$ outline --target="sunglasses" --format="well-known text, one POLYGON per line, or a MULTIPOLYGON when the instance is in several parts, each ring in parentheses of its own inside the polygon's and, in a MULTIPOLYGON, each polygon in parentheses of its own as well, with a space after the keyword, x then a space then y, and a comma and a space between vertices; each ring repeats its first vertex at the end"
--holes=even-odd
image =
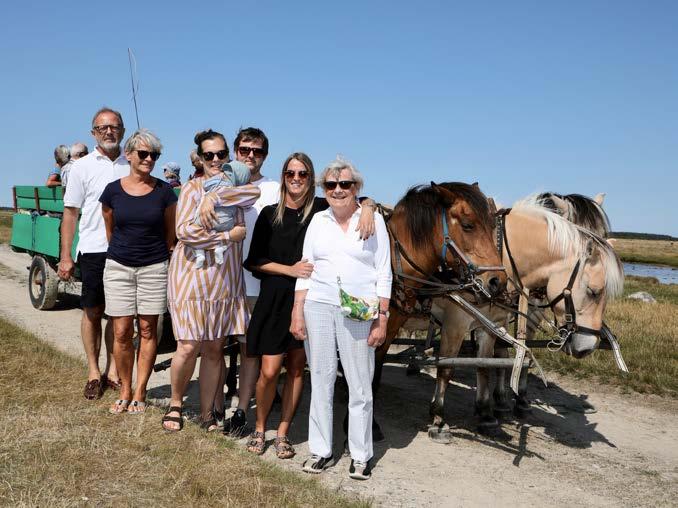
POLYGON ((102 125, 100 126, 95 126, 94 125, 93 130, 100 134, 102 134, 106 133, 109 128, 112 132, 117 133, 121 131, 122 127, 121 125, 102 125))
POLYGON ((227 158, 228 154, 228 150, 219 150, 221 151, 213 152, 204 152, 203 151, 202 156, 205 161, 212 161, 215 157, 216 156, 218 160, 223 160, 227 158))
POLYGON ((239 146, 237 150, 239 154, 239 155, 244 157, 249 155, 251 151, 252 152, 253 152, 255 156, 262 157, 266 155, 266 151, 262 148, 253 147, 249 147, 239 146))
POLYGON ((76 157, 80 158, 85 156, 88 155, 88 151, 83 151, 73 154, 73 157, 76 157))
POLYGON ((287 170, 283 172, 286 179, 291 180, 295 178, 296 177, 300 179, 301 180, 305 180, 309 177, 309 172, 305 170, 303 170, 296 172, 292 170, 287 170))
POLYGON ((143 150, 136 150, 138 156, 140 160, 145 160, 149 155, 152 161, 157 161, 159 158, 161 154, 160 152, 156 152, 143 150))
POLYGON ((336 189, 338 184, 341 190, 347 190, 351 188, 355 183, 355 181, 350 181, 347 180, 343 181, 325 181, 322 186, 328 191, 332 191, 336 189))

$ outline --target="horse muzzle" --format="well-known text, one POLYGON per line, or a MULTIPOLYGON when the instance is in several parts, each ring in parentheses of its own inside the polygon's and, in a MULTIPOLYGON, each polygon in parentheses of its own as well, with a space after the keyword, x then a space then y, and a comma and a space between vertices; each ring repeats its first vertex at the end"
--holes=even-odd
POLYGON ((600 336, 588 333, 577 332, 571 334, 562 349, 565 353, 579 359, 583 358, 587 356, 597 349, 600 342, 600 336))

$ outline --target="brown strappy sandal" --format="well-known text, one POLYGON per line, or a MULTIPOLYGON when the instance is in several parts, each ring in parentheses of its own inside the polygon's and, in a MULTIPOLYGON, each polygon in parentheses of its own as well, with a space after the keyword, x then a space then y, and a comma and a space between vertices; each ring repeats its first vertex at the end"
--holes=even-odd
POLYGON ((295 456, 296 454, 295 450, 291 444, 287 436, 281 436, 275 438, 274 443, 274 447, 276 451, 276 454, 279 459, 289 459, 295 456))
POLYGON ((171 406, 164 415, 162 419, 162 425, 163 429, 167 432, 177 432, 182 430, 184 422, 182 412, 182 408, 177 406, 171 406), (165 422, 179 423, 179 429, 169 428, 164 426, 165 422), (169 413, 178 412, 180 416, 169 416, 169 413))
POLYGON ((265 436, 264 432, 255 431, 250 434, 249 439, 246 445, 246 450, 251 453, 258 455, 262 455, 265 450, 265 436))

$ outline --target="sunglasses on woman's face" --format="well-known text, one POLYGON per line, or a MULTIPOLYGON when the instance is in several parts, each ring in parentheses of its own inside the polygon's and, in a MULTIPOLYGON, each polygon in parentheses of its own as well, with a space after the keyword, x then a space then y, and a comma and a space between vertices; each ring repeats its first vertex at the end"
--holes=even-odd
POLYGON ((216 155, 217 159, 221 160, 225 159, 228 155, 228 150, 219 150, 221 151, 213 152, 203 152, 202 156, 205 161, 212 161, 216 155))
POLYGON ((303 170, 296 172, 292 170, 286 170, 284 173, 285 178, 289 180, 291 180, 295 178, 295 177, 301 180, 305 180, 309 177, 309 172, 305 170, 303 170))
POLYGON ((351 188, 356 181, 350 181, 344 180, 346 181, 325 181, 322 186, 328 191, 332 191, 336 189, 337 185, 343 190, 347 190, 351 188))
POLYGON ((160 152, 149 151, 143 150, 136 150, 138 156, 140 160, 144 160, 148 157, 150 156, 152 161, 157 161, 159 158, 161 154, 160 152))

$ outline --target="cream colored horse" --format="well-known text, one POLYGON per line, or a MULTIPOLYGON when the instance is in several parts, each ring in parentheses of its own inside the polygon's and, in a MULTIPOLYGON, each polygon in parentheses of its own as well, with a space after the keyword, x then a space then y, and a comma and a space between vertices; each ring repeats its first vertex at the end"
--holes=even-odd
MULTIPOLYGON (((600 330, 607 300, 621 294, 623 287, 623 272, 619 259, 605 240, 540 205, 535 199, 531 198, 517 203, 506 217, 506 237, 502 247, 502 259, 509 278, 517 279, 508 257, 507 243, 514 259, 518 277, 526 288, 533 290, 545 287, 547 299, 551 301, 561 294, 575 271, 571 293, 575 311, 575 323, 588 330, 600 330)), ((478 357, 494 357, 495 339, 450 300, 437 299, 436 303, 442 311, 442 321, 440 357, 456 357, 467 332, 474 329, 479 348, 478 357)), ((440 367, 438 371, 435 391, 431 405, 433 423, 429 434, 434 440, 448 442, 450 438, 444 419, 444 398, 446 389, 452 376, 452 369, 440 367)), ((493 402, 489 387, 489 369, 477 369, 478 384, 476 398, 476 410, 480 417, 479 428, 487 431, 499 425, 493 413, 493 402)), ((598 346, 599 336, 590 333, 577 331, 569 336, 563 351, 578 357, 592 352, 598 346)), ((507 326, 508 314, 498 308, 487 305, 481 310, 502 326, 507 326)), ((562 299, 553 309, 557 323, 563 326, 566 312, 562 299)), ((503 383, 500 379, 501 387, 496 393, 501 411, 510 410, 502 398, 503 383)))

